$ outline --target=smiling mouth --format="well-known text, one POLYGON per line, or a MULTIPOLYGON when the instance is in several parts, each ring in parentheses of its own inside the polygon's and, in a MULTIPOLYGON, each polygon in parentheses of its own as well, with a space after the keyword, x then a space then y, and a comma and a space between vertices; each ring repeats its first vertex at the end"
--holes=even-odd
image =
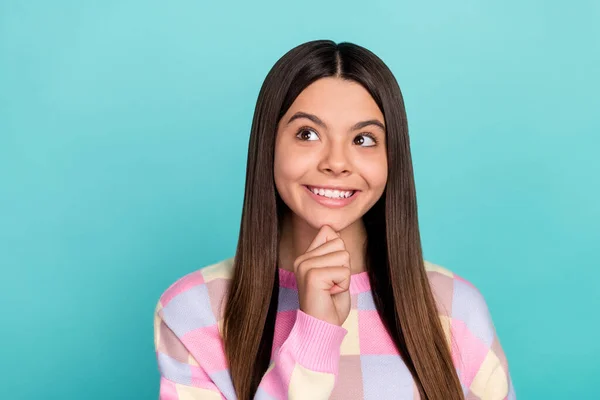
POLYGON ((305 187, 314 194, 325 198, 336 199, 346 199, 351 197, 355 195, 359 190, 350 190, 328 189, 313 187, 306 185, 305 187))

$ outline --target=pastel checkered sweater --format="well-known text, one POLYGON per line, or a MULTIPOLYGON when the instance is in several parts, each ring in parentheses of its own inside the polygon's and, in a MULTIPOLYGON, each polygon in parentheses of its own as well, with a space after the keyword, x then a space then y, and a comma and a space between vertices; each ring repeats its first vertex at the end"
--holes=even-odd
MULTIPOLYGON (((298 295, 294 273, 279 268, 280 287, 271 362, 259 385, 255 400, 292 399, 304 400, 401 399, 420 399, 412 377, 383 325, 374 305, 367 272, 351 275, 351 312, 341 327, 313 317, 299 310, 298 295)), ((236 399, 226 360, 221 336, 225 297, 232 274, 233 257, 190 273, 176 281, 162 294, 156 308, 154 320, 155 347, 160 378, 160 400, 199 400, 236 399)), ((439 314, 466 399, 507 400, 516 399, 505 355, 498 338, 484 298, 476 287, 445 268, 425 261, 426 269, 438 308, 439 314)))

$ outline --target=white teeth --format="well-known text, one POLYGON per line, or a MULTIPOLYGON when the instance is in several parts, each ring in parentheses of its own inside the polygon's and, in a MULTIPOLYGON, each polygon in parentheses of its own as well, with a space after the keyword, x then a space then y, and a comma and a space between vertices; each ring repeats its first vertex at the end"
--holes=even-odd
POLYGON ((353 191, 343 191, 326 189, 316 188, 310 188, 311 191, 316 194, 322 196, 330 198, 338 199, 341 198, 347 198, 351 196, 355 192, 353 191))

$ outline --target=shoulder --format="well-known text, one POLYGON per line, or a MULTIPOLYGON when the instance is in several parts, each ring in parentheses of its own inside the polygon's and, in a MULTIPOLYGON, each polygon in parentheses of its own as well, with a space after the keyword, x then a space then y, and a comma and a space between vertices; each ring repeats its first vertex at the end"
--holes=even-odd
POLYGON ((506 363, 486 301, 479 289, 472 283, 448 269, 430 262, 425 262, 425 268, 439 312, 441 322, 452 353, 454 363, 458 370, 461 381, 468 386, 472 383, 482 366, 494 366, 501 362, 506 363))
POLYGON ((156 308, 156 314, 177 334, 184 333, 197 328, 215 325, 222 319, 224 310, 223 304, 233 272, 233 256, 213 264, 208 265, 189 273, 178 279, 167 288, 160 296, 156 308))
POLYGON ((425 260, 425 267, 435 300, 442 318, 446 319, 455 335, 473 335, 488 346, 492 343, 495 331, 486 300, 481 291, 471 282, 447 268, 425 260))
POLYGON ((453 361, 468 399, 474 395, 480 398, 503 398, 514 399, 515 397, 506 357, 497 334, 486 300, 480 290, 472 283, 448 269, 426 261, 425 267, 439 311, 440 319, 450 347, 453 361))

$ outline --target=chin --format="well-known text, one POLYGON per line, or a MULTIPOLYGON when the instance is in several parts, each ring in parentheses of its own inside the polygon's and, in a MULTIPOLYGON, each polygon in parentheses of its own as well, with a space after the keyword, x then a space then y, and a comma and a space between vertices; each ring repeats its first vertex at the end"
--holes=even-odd
POLYGON ((321 217, 316 215, 313 215, 304 219, 313 229, 318 230, 324 225, 328 225, 334 229, 337 232, 341 231, 351 225, 356 221, 353 220, 351 221, 346 218, 341 217, 339 218, 333 218, 330 216, 325 216, 321 217))

